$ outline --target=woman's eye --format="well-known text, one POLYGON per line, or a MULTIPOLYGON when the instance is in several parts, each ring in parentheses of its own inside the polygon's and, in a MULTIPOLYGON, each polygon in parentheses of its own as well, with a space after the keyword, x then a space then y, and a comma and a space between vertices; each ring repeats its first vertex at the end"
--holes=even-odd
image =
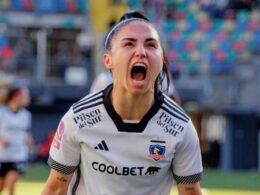
POLYGON ((155 43, 150 43, 149 42, 148 47, 156 48, 157 47, 155 43))
POLYGON ((132 42, 129 42, 125 43, 125 46, 133 46, 133 43, 132 42))

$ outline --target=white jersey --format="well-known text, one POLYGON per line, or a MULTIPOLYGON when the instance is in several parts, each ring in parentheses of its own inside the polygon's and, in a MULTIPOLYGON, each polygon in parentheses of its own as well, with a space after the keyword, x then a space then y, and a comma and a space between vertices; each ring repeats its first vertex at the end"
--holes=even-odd
POLYGON ((0 139, 2 138, 7 140, 11 143, 6 147, 0 145, 0 162, 16 162, 27 161, 29 149, 25 142, 27 134, 31 127, 31 113, 27 110, 23 108, 16 112, 11 111, 9 107, 4 105, 0 106, 0 139))
POLYGON ((74 179, 71 183, 68 194, 87 195, 155 195, 169 195, 174 180, 178 183, 182 183, 186 184, 200 181, 202 172, 202 165, 200 149, 197 133, 190 119, 178 105, 165 95, 159 93, 152 108, 148 111, 141 121, 137 122, 130 122, 123 121, 114 109, 108 98, 108 95, 111 89, 111 85, 102 91, 86 96, 78 102, 74 104, 61 120, 50 150, 50 156, 48 162, 51 167, 57 171, 66 174, 72 174, 75 170, 74 179))

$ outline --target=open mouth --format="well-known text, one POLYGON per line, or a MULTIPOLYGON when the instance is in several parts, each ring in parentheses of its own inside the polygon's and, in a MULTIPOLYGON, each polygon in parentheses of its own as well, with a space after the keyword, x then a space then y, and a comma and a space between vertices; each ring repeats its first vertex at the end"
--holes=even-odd
POLYGON ((141 81, 145 80, 146 76, 146 66, 144 64, 140 63, 138 64, 136 64, 132 67, 131 72, 131 77, 132 79, 137 81, 141 81))

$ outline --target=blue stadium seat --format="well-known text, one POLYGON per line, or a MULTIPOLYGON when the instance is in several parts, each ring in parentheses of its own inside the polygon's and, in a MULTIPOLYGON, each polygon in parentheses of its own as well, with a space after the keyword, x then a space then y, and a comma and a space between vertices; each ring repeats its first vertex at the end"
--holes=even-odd
POLYGON ((129 7, 135 9, 133 8, 137 8, 141 7, 140 3, 142 2, 138 0, 129 0, 128 3, 129 7))
POLYGON ((167 19, 164 24, 164 28, 166 32, 171 32, 175 30, 176 28, 176 22, 172 19, 167 19))
POLYGON ((55 8, 52 0, 43 0, 45 1, 40 0, 36 0, 36 11, 42 13, 51 13, 55 12, 55 8))
POLYGON ((248 11, 247 11, 241 10, 243 11, 238 11, 237 14, 235 26, 235 30, 242 31, 247 29, 249 25, 249 17, 250 15, 248 11))
POLYGON ((67 11, 66 4, 64 0, 54 0, 55 7, 58 12, 66 12, 67 11))
POLYGON ((0 48, 2 48, 8 45, 8 41, 5 37, 1 37, 0 35, 0 48))
POLYGON ((23 4, 22 0, 11 0, 12 8, 15 10, 22 10, 23 8, 23 4))
POLYGON ((187 26, 186 31, 191 32, 192 32, 196 31, 199 27, 199 23, 197 21, 193 20, 187 20, 187 26))
POLYGON ((187 63, 187 68, 189 73, 191 74, 195 74, 199 73, 199 64, 195 62, 191 62, 191 61, 187 63))
POLYGON ((231 73, 233 72, 235 68, 234 67, 234 63, 226 62, 228 61, 224 61, 222 62, 212 62, 211 67, 210 66, 211 73, 216 74, 231 73))
POLYGON ((178 59, 183 62, 187 61, 189 59, 189 55, 188 52, 187 52, 183 50, 182 50, 178 52, 178 59))
POLYGON ((171 47, 173 49, 177 51, 179 51, 183 50, 184 43, 185 42, 181 39, 177 40, 173 40, 171 47))
POLYGON ((230 49, 226 51, 228 52, 226 53, 227 57, 227 61, 233 63, 235 63, 236 58, 237 60, 237 56, 238 54, 234 51, 230 49))
POLYGON ((245 10, 239 10, 241 11, 237 11, 236 18, 237 21, 240 22, 248 22, 250 17, 250 12, 245 10))
POLYGON ((249 43, 249 46, 252 50, 254 52, 260 53, 260 30, 253 32, 252 35, 252 39, 249 43))
POLYGON ((213 28, 210 28, 214 31, 218 31, 222 30, 224 22, 222 21, 224 20, 218 19, 214 19, 211 27, 213 28))
POLYGON ((88 8, 87 5, 87 1, 85 0, 76 0, 77 6, 78 7, 78 11, 82 13, 86 12, 87 8, 88 8))

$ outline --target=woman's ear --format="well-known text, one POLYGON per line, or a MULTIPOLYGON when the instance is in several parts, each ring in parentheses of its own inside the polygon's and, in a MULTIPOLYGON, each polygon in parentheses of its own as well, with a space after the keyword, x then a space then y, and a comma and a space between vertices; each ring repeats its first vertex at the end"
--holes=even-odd
POLYGON ((103 58, 103 62, 106 68, 110 70, 112 69, 112 63, 110 55, 106 52, 105 54, 104 52, 103 58))

